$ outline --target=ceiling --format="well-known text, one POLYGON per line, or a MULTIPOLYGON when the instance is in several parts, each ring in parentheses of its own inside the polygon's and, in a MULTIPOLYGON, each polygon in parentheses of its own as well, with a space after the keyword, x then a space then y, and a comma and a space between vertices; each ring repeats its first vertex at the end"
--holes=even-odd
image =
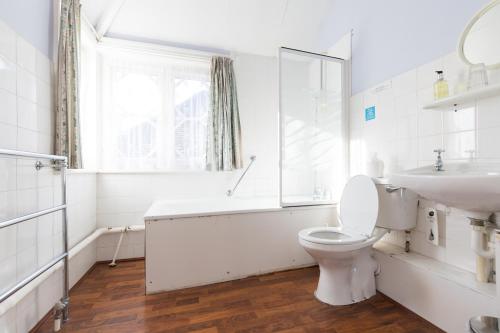
POLYGON ((320 31, 323 22, 330 12, 332 0, 107 0, 81 0, 83 13, 102 36, 177 45, 192 47, 204 50, 213 49, 241 52, 264 55, 276 55, 276 51, 279 46, 285 46, 318 52, 320 31))

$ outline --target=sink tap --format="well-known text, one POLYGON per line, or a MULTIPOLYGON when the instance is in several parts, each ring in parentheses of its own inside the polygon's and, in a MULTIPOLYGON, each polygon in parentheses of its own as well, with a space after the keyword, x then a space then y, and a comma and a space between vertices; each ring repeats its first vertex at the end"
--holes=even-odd
POLYGON ((435 170, 438 171, 444 171, 443 166, 443 161, 441 155, 441 154, 445 152, 445 150, 443 149, 435 149, 434 152, 438 154, 437 157, 436 161, 434 165, 435 170))

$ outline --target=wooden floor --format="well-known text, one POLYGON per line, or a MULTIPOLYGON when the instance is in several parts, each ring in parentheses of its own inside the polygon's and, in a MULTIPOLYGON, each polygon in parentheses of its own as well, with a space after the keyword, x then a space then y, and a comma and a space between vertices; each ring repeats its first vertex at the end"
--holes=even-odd
MULTIPOLYGON (((72 290, 71 297, 70 319, 61 332, 195 332, 199 333, 226 332, 325 332, 340 333, 443 332, 426 321, 380 293, 366 301, 353 305, 337 307, 328 306, 316 300, 313 295, 319 273, 316 267, 276 273, 234 281, 147 296, 144 295, 144 261, 120 262, 116 268, 109 268, 104 264, 99 264, 72 290)), ((37 332, 51 332, 52 319, 50 317, 37 332)))

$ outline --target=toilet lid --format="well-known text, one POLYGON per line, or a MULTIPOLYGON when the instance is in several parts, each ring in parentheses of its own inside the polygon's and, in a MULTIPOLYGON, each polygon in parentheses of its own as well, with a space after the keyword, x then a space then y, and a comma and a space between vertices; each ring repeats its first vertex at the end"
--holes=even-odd
POLYGON ((363 175, 359 175, 350 179, 346 185, 343 191, 340 203, 340 220, 343 226, 362 235, 369 236, 372 234, 377 221, 379 206, 379 200, 377 190, 373 181, 370 177, 363 175))

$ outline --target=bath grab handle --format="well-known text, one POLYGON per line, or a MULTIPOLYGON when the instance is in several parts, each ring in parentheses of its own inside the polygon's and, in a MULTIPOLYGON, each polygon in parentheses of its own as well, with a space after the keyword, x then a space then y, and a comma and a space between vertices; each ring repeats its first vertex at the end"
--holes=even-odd
POLYGON ((256 157, 257 156, 254 155, 250 156, 250 162, 236 183, 232 190, 230 188, 226 193, 226 194, 228 197, 232 196, 235 192, 240 183, 252 165, 256 159, 256 157))

